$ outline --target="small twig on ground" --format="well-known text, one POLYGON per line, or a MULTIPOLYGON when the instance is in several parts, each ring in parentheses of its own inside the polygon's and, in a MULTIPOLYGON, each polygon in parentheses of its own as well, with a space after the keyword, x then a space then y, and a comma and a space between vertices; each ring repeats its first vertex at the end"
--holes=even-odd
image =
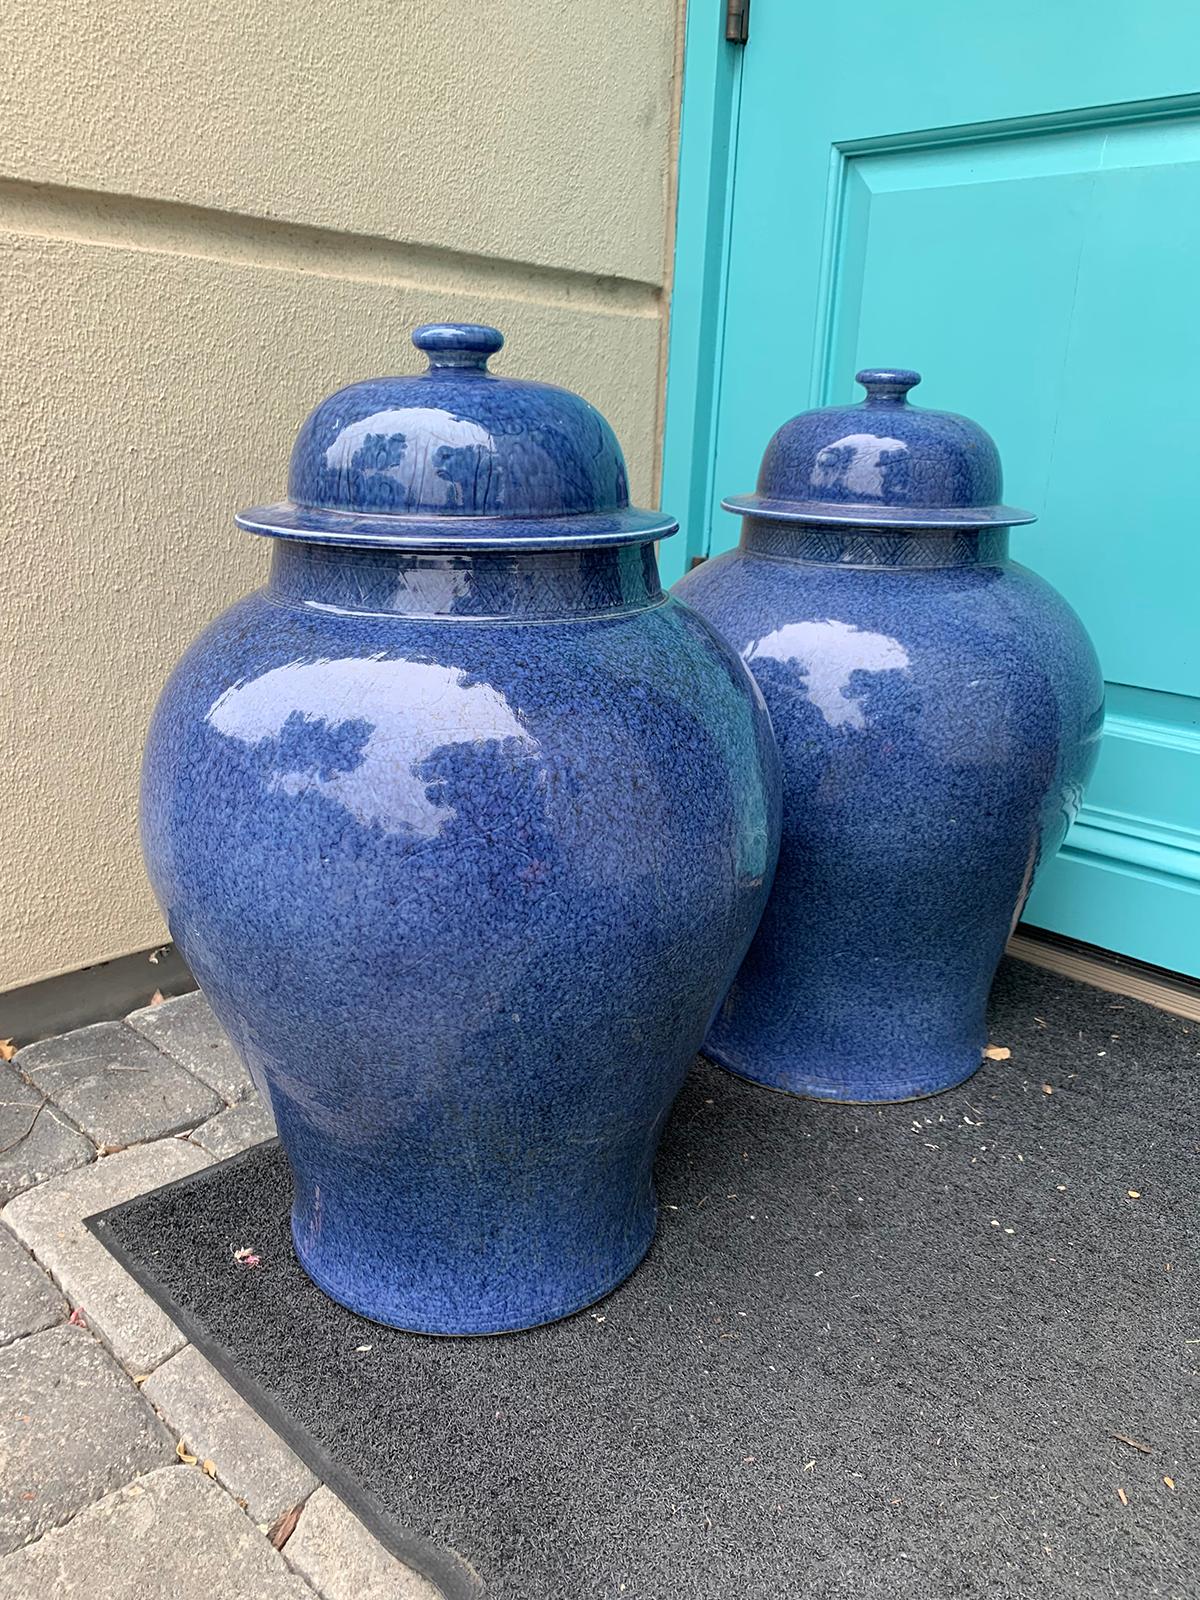
POLYGON ((31 1119, 25 1130, 15 1139, 9 1143, 0 1147, 0 1157, 12 1151, 31 1135, 39 1117, 42 1111, 48 1103, 47 1099, 43 1098, 34 1111, 31 1119))
POLYGON ((1152 1447, 1129 1436, 1123 1432, 1112 1431, 1110 1436, 1115 1439, 1144 1454, 1152 1454, 1152 1447))

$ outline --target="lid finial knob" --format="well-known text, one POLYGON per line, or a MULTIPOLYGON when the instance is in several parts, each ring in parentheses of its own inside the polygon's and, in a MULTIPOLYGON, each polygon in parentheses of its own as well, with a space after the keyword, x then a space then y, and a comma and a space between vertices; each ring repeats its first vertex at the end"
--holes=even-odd
POLYGON ((488 359, 502 348, 505 340, 501 332, 492 326, 462 323, 435 323, 419 326, 412 334, 413 346, 429 355, 429 371, 448 368, 486 371, 488 359))
POLYGON ((866 404, 879 404, 906 405, 908 391, 921 382, 921 374, 909 369, 872 368, 859 370, 855 380, 867 390, 866 404))

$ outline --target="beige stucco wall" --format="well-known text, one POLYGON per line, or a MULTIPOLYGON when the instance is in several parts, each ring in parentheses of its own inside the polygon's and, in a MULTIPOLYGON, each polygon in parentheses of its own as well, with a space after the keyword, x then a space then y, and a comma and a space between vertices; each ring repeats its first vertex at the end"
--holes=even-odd
POLYGON ((282 491, 290 439, 310 404, 335 386, 370 373, 417 368, 407 333, 420 320, 493 321, 510 341, 495 368, 574 386, 607 412, 626 448, 635 496, 654 503, 677 33, 677 0, 335 0, 320 7, 293 0, 53 0, 20 4, 5 16, 10 90, 0 114, 0 314, 4 368, 0 445, 5 462, 0 687, 0 989, 148 946, 164 935, 137 853, 136 800, 141 741, 158 686, 199 627, 263 576, 266 545, 232 528, 232 510, 282 491))

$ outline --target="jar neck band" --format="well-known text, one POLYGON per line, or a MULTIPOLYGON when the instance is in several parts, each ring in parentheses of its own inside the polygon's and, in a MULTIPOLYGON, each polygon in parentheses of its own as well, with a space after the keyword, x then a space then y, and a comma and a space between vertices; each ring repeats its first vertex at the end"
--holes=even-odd
POLYGON ((1000 565, 1008 558, 1009 532, 1007 528, 929 530, 902 530, 865 527, 833 527, 747 516, 744 521, 740 547, 753 553, 812 564, 897 569, 933 569, 949 567, 1000 565))
POLYGON ((654 544, 571 550, 533 550, 521 553, 384 551, 280 539, 275 544, 268 590, 277 599, 333 611, 419 617, 449 617, 480 620, 561 619, 641 609, 663 600, 654 544))

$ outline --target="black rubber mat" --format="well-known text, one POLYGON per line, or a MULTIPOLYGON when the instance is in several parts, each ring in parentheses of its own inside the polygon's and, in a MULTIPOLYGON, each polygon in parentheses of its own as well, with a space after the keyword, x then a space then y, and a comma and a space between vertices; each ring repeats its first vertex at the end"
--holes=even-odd
POLYGON ((288 1241, 289 1180, 281 1149, 270 1144, 104 1214, 95 1230, 225 1373, 398 1554, 427 1572, 453 1600, 482 1592, 492 1600, 879 1600, 1113 1595, 1192 1600, 1200 1593, 1200 1313, 1195 1253, 1200 1174, 1199 1026, 1009 961, 993 992, 992 1041, 1012 1051, 962 1087, 931 1100, 878 1109, 807 1103, 755 1088, 700 1061, 677 1106, 660 1161, 661 1232, 644 1266, 603 1304, 549 1328, 499 1338, 439 1340, 389 1331, 342 1311, 303 1278, 288 1241), (233 1257, 245 1245, 261 1258, 249 1269, 233 1257))

